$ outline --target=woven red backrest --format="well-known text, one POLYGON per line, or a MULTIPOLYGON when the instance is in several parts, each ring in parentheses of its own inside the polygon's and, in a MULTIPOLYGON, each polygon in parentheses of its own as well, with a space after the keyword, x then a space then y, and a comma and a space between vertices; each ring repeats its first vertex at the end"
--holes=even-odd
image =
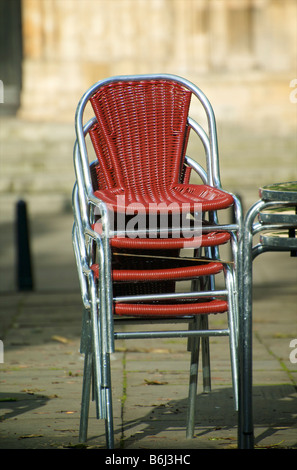
POLYGON ((117 82, 105 85, 96 92, 90 100, 98 122, 91 130, 90 134, 99 162, 100 168, 98 172, 99 184, 100 189, 113 188, 131 188, 135 195, 153 192, 169 184, 179 182, 187 137, 187 120, 191 96, 191 92, 175 82, 163 80, 150 80, 146 81, 117 82))

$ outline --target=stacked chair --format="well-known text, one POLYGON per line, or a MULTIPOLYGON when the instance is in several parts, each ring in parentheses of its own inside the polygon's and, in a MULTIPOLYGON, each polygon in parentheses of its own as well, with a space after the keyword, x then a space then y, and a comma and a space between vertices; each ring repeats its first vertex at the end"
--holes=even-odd
POLYGON ((238 249, 241 232, 242 213, 239 198, 221 189, 215 117, 209 101, 199 88, 187 80, 173 75, 121 76, 109 78, 98 82, 85 92, 78 105, 76 115, 76 140, 74 148, 74 163, 76 178, 73 193, 74 224, 73 229, 73 243, 84 309, 81 348, 85 355, 80 428, 80 441, 86 442, 91 389, 96 406, 98 418, 105 420, 107 448, 114 448, 113 412, 110 356, 115 350, 115 341, 121 339, 187 337, 191 357, 189 371, 189 398, 186 436, 191 439, 194 432, 199 350, 201 342, 205 392, 210 389, 209 336, 229 336, 232 375, 236 408, 238 399, 237 393, 238 303, 238 281, 240 274, 238 249), (222 329, 209 329, 208 318, 213 313, 227 316, 227 327, 222 329), (196 102, 206 117, 206 130, 189 115, 190 105, 196 102), (202 145, 201 159, 197 154, 194 158, 187 155, 187 144, 194 134, 202 145), (219 214, 228 208, 232 209, 232 223, 219 223, 219 214), (230 244, 231 259, 222 261, 220 257, 220 246, 230 244), (121 326, 125 320, 134 324, 130 331, 122 331, 121 326), (146 330, 134 328, 139 322, 147 324, 146 330), (194 175, 198 182, 191 182, 194 175), (221 286, 217 287, 217 278, 221 286))

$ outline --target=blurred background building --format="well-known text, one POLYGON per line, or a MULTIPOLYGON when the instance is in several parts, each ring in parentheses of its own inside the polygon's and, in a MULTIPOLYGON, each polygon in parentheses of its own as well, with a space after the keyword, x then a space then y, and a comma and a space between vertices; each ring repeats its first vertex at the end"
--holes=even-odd
POLYGON ((205 92, 214 107, 218 123, 221 175, 224 188, 241 195, 245 209, 258 199, 258 186, 281 181, 297 180, 297 0, 0 0, 0 261, 2 272, 0 290, 11 289, 14 284, 14 275, 11 269, 15 259, 14 234, 15 206, 20 199, 27 201, 33 242, 34 266, 39 284, 45 288, 63 286, 69 275, 65 276, 62 268, 69 265, 76 279, 71 242, 71 196, 74 179, 72 153, 75 136, 74 127, 74 115, 78 101, 87 88, 100 79, 115 75, 165 72, 180 75, 191 80, 205 92))
POLYGON ((177 74, 188 78, 201 86, 214 102, 218 117, 227 120, 267 119, 290 124, 296 112, 289 104, 290 84, 297 75, 297 0, 1 0, 1 78, 5 86, 7 102, 19 107, 19 115, 25 119, 60 120, 72 120, 76 104, 83 91, 99 79, 114 75, 164 72, 177 74))

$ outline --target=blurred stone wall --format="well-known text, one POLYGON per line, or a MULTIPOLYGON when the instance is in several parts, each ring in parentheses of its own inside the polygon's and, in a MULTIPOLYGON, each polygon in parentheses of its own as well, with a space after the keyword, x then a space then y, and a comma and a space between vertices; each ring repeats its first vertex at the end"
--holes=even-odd
MULTIPOLYGON (((224 188, 240 195, 246 209, 258 199, 258 187, 264 184, 297 179, 296 161, 297 149, 296 131, 297 119, 297 0, 291 0, 0 0, 0 35, 2 39, 0 51, 0 127, 0 264, 2 268, 1 289, 8 289, 14 285, 14 270, 15 259, 14 232, 17 202, 22 199, 28 203, 35 273, 39 283, 46 287, 48 278, 55 276, 55 282, 62 278, 56 267, 65 266, 73 257, 71 243, 71 194, 75 178, 72 156, 75 135, 73 122, 77 103, 84 91, 96 81, 114 75, 164 72, 181 75, 195 82, 206 94, 213 105, 218 121, 221 176, 224 188), (1 107, 9 101, 9 85, 3 58, 11 57, 13 51, 22 59, 12 74, 21 85, 20 106, 16 117, 1 112, 1 107), (23 48, 15 45, 21 33, 23 48), (21 1, 21 27, 19 21, 21 1)), ((200 158, 199 152, 189 153, 194 158, 200 158)))
MULTIPOLYGON (((74 115, 78 101, 87 88, 96 81, 113 75, 166 72, 180 75, 193 81, 205 92, 213 105, 218 122, 221 174, 224 188, 242 194, 247 206, 258 197, 257 193, 259 185, 297 179, 296 167, 297 87, 297 0, 21 0, 23 46, 21 104, 16 118, 2 114, 0 121, 0 220, 14 219, 15 203, 24 198, 30 206, 30 214, 56 213, 71 209, 71 196, 74 179, 72 155, 74 139, 74 115)), ((14 7, 20 0, 0 0, 14 3, 14 7)), ((190 155, 199 158, 196 148, 190 155)), ((7 88, 4 82, 5 100, 7 88)))
POLYGON ((297 77, 296 63, 297 53, 297 0, 22 0, 23 47, 24 51, 23 68, 23 81, 19 117, 47 121, 72 121, 77 103, 84 91, 96 81, 112 75, 166 72, 181 75, 193 81, 204 90, 214 105, 218 118, 227 121, 273 124, 280 126, 296 125, 296 107, 289 98, 297 85, 294 81, 297 77))

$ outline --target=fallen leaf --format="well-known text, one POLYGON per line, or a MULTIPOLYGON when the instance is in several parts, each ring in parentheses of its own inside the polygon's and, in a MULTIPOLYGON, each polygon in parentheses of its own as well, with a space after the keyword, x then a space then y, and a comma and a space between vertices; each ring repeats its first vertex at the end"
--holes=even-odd
POLYGON ((289 339, 293 336, 291 334, 276 333, 271 337, 275 338, 280 339, 289 339))
POLYGON ((165 381, 150 380, 144 379, 145 383, 148 385, 165 385, 169 383, 165 381))
POLYGON ((213 437, 208 439, 211 441, 226 440, 232 440, 230 441, 237 440, 233 437, 213 437))
POLYGON ((70 444, 63 446, 63 448, 80 449, 85 449, 93 447, 91 445, 91 447, 85 444, 81 443, 77 444, 70 444))
POLYGON ((153 349, 149 349, 148 352, 157 353, 166 354, 172 352, 168 349, 162 348, 151 348, 153 349))
POLYGON ((71 342, 70 340, 62 336, 56 335, 54 335, 50 338, 54 341, 61 342, 59 343, 67 344, 71 342))
POLYGON ((46 389, 41 389, 36 388, 32 389, 23 389, 20 391, 25 393, 34 395, 36 391, 37 392, 40 392, 45 390, 46 389))
POLYGON ((56 413, 59 413, 72 414, 76 413, 76 411, 69 411, 61 410, 62 411, 56 413))
POLYGON ((39 437, 43 437, 43 435, 34 434, 30 434, 28 435, 24 435, 19 437, 19 439, 35 438, 39 437))

